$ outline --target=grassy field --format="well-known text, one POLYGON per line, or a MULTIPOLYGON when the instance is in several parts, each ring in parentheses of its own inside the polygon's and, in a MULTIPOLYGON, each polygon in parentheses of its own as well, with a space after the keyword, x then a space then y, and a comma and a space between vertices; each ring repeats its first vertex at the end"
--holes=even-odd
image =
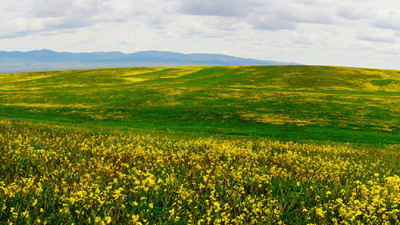
POLYGON ((243 66, 239 67, 207 67, 143 68, 87 70, 0 75, 0 118, 16 119, 64 124, 81 124, 85 126, 100 126, 121 129, 163 132, 171 132, 207 136, 224 135, 265 137, 287 141, 323 141, 346 142, 365 144, 393 144, 400 143, 398 136, 400 128, 400 71, 329 67, 305 66, 243 66))
POLYGON ((0 75, 0 224, 235 224, 398 224, 400 219, 400 71, 310 66, 232 66, 228 67, 172 67, 83 70, 0 75))
POLYGON ((398 224, 400 217, 400 179, 398 172, 400 168, 400 157, 399 146, 388 146, 384 148, 357 148, 341 145, 323 145, 261 140, 206 138, 197 138, 185 140, 125 132, 110 132, 86 129, 18 122, 0 121, 0 163, 0 223, 31 224, 233 224, 398 224))

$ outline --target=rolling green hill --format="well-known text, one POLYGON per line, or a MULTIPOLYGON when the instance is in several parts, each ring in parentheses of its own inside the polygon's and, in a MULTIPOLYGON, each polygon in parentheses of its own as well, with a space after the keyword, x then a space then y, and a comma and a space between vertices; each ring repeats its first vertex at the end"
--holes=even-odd
POLYGON ((221 66, 215 67, 168 67, 83 70, 0 75, 0 194, 0 224, 255 224, 399 224, 400 218, 400 136, 400 71, 310 66, 221 66))
POLYGON ((400 144, 400 71, 333 67, 305 66, 214 66, 212 67, 164 67, 105 69, 7 74, 0 75, 0 118, 66 124, 107 127, 113 129, 126 129, 135 131, 171 133, 200 136, 231 135, 235 136, 260 137, 283 140, 329 142, 350 142, 356 144, 400 144))

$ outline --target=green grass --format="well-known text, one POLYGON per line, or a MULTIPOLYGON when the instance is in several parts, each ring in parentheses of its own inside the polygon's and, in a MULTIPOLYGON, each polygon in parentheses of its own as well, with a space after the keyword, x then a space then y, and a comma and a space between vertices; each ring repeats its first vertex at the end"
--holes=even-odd
POLYGON ((265 224, 398 224, 400 220, 400 137, 400 71, 315 66, 227 66, 223 67, 170 67, 79 70, 0 75, 0 224, 265 224))
POLYGON ((24 122, 13 122, 0 120, 0 204, 0 224, 92 224, 96 225, 115 224, 201 224, 347 224, 399 224, 400 218, 400 160, 399 144, 383 147, 353 147, 347 144, 331 145, 307 144, 266 140, 228 139, 218 137, 182 139, 124 131, 115 131, 24 122))
POLYGON ((192 136, 239 136, 249 138, 267 138, 285 141, 342 142, 364 145, 400 144, 400 71, 316 66, 217 66, 215 67, 127 68, 63 71, 0 75, 0 118, 85 126, 159 133, 175 133, 192 136))

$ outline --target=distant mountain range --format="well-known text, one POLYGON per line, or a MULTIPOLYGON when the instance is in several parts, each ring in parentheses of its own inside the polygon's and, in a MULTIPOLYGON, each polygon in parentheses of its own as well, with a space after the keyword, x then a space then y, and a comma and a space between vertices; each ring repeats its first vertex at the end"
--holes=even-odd
POLYGON ((217 65, 294 65, 298 63, 286 62, 280 62, 236 57, 220 54, 211 54, 201 53, 187 54, 164 51, 144 51, 127 54, 120 52, 105 52, 83 53, 57 52, 43 49, 25 52, 13 51, 12 52, 0 51, 0 73, 27 72, 57 70, 80 69, 97 68, 122 67, 157 66, 194 66, 217 65))

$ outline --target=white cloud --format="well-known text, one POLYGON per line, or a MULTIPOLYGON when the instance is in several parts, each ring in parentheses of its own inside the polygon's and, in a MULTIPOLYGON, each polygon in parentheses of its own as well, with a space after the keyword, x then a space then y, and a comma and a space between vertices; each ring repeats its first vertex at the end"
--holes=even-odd
POLYGON ((366 41, 375 42, 380 42, 395 43, 396 41, 396 36, 395 32, 391 30, 375 29, 367 29, 365 30, 360 30, 356 36, 357 39, 366 41))
POLYGON ((191 15, 230 17, 238 17, 257 28, 257 29, 272 30, 278 30, 295 29, 299 23, 306 23, 329 24, 333 23, 333 13, 328 10, 325 6, 331 2, 329 1, 320 2, 314 1, 296 1, 284 0, 258 1, 254 0, 250 1, 236 0, 181 0, 180 12, 191 15))
POLYGON ((301 46, 308 47, 312 45, 316 42, 316 38, 314 33, 307 33, 303 34, 299 33, 296 33, 292 38, 293 43, 294 43, 301 46))
POLYGON ((73 45, 83 45, 96 43, 96 37, 90 36, 83 36, 79 38, 79 40, 72 42, 70 43, 73 45))
POLYGON ((308 23, 325 24, 329 24, 333 23, 333 15, 331 11, 321 7, 317 6, 303 5, 286 3, 281 5, 277 8, 275 13, 276 17, 282 20, 290 21, 296 23, 308 23))
POLYGON ((273 31, 280 30, 293 30, 297 28, 297 24, 290 21, 282 20, 277 19, 274 15, 254 15, 250 17, 249 21, 256 29, 269 30, 273 31))
POLYGON ((74 28, 87 27, 97 23, 112 22, 123 22, 131 20, 138 17, 145 22, 157 26, 161 20, 156 20, 158 12, 155 10, 160 10, 160 5, 158 0, 136 0, 134 1, 124 0, 32 0, 23 0, 18 3, 8 3, 0 7, 1 19, 8 22, 0 24, 0 36, 28 35, 34 32, 45 31, 57 29, 60 30, 74 28))
POLYGON ((395 56, 396 56, 400 55, 400 45, 398 44, 396 44, 394 45, 382 47, 377 49, 377 52, 390 55, 395 56))
POLYGON ((237 0, 182 0, 181 5, 179 9, 182 13, 193 15, 207 15, 216 16, 239 17, 243 17, 247 15, 251 9, 255 6, 256 2, 252 0, 247 1, 237 0))
MULTIPOLYGON (((226 0, 18 0, 20 1, 0 0, 0 46, 0 50, 53 48, 54 49, 72 49, 84 51, 97 51, 118 50, 126 52, 136 49, 171 49, 175 51, 189 52, 193 51, 214 52, 226 51, 234 55, 285 61, 295 61, 306 64, 340 64, 369 65, 373 62, 367 60, 365 52, 382 57, 388 57, 389 53, 396 53, 400 42, 400 6, 396 0, 226 0), (346 60, 335 58, 341 54, 352 55, 346 60)), ((392 62, 395 54, 391 54, 387 62, 392 62)), ((382 61, 377 61, 377 64, 388 66, 382 61)), ((394 62, 393 67, 400 67, 394 62)))
POLYGON ((387 29, 399 30, 400 32, 400 22, 399 24, 400 18, 400 10, 386 9, 388 10, 381 10, 379 11, 377 16, 373 22, 372 23, 373 26, 375 27, 387 29))
POLYGON ((339 5, 339 6, 336 10, 336 14, 341 17, 348 20, 353 20, 370 19, 376 16, 376 13, 373 7, 368 4, 359 4, 361 3, 355 4, 350 2, 346 2, 346 3, 339 5))

